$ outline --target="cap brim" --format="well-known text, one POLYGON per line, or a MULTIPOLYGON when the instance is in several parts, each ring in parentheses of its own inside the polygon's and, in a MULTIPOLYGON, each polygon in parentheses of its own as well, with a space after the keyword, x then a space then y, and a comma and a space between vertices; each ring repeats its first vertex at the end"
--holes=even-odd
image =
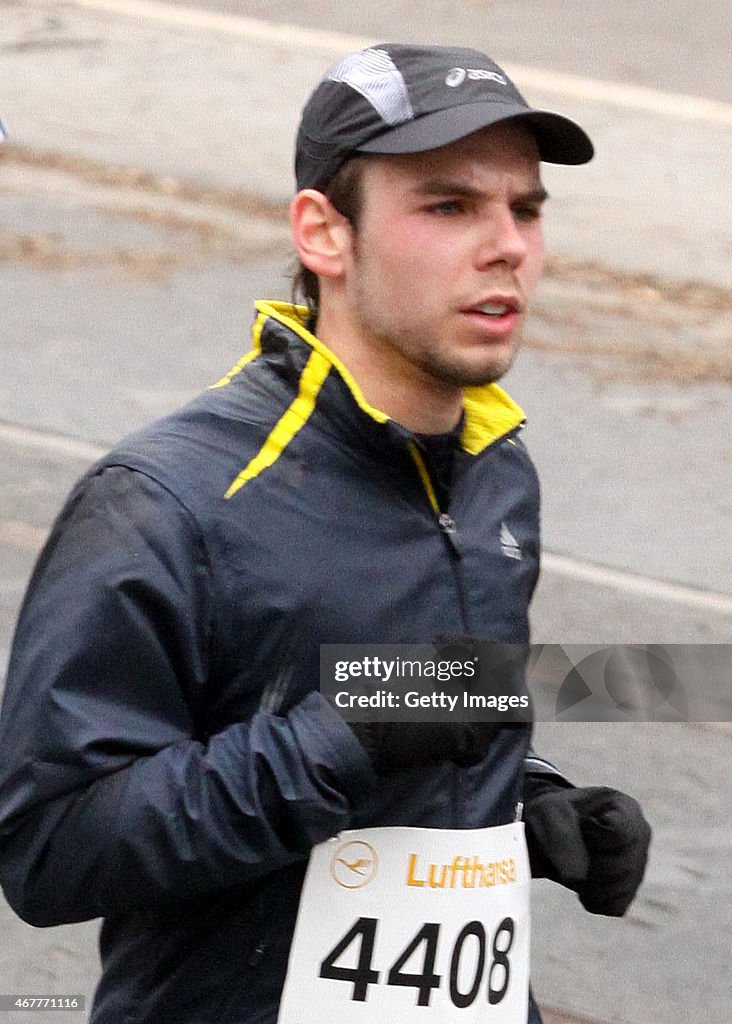
POLYGON ((491 125, 510 120, 521 121, 530 127, 536 139, 541 160, 557 164, 578 165, 588 162, 595 152, 592 142, 580 126, 566 117, 552 112, 535 110, 515 104, 498 104, 494 102, 467 104, 430 113, 389 129, 357 147, 358 152, 388 154, 423 152, 449 144, 491 125))

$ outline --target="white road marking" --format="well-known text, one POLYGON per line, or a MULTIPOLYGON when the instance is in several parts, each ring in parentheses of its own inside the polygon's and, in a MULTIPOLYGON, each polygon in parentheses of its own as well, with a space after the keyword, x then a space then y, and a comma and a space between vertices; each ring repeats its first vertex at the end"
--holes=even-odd
POLYGON ((337 55, 371 45, 375 40, 324 30, 311 29, 306 27, 205 10, 198 8, 180 7, 155 0, 49 0, 64 6, 69 5, 116 14, 126 17, 143 19, 165 23, 178 27, 217 32, 240 37, 257 42, 276 45, 293 45, 337 55))
POLYGON ((0 443, 6 443, 33 450, 41 450, 47 453, 90 463, 97 460, 109 450, 109 446, 101 446, 97 444, 68 436, 61 435, 40 429, 23 427, 7 423, 0 423, 0 443))
MULTIPOLYGON (((373 44, 376 40, 329 31, 192 8, 182 8, 154 0, 49 0, 49 2, 116 14, 126 17, 155 21, 177 27, 216 32, 240 37, 258 43, 278 46, 289 45, 316 50, 335 56, 373 44)), ((522 87, 596 103, 682 119, 732 125, 732 105, 719 101, 622 83, 609 82, 506 63, 504 68, 522 87)))
MULTIPOLYGON (((6 520, 0 519, 0 544, 33 554, 40 550, 48 534, 48 529, 36 526, 17 520, 6 520)), ((17 580, 11 580, 8 589, 11 593, 17 589, 17 580)))
POLYGON ((732 615, 732 595, 699 589, 642 575, 598 565, 544 550, 542 554, 542 565, 544 570, 580 582, 585 582, 601 586, 638 597, 646 597, 698 610, 703 610, 724 615, 732 615))
MULTIPOLYGON (((542 554, 543 571, 577 581, 601 586, 638 597, 642 597, 721 615, 732 616, 732 595, 704 590, 603 566, 544 550, 542 554)), ((109 447, 34 428, 27 428, 7 423, 0 423, 0 441, 17 447, 43 451, 48 454, 92 463, 104 455, 109 447)), ((41 528, 6 520, 0 522, 0 541, 24 548, 35 543, 40 546, 47 532, 41 528)))

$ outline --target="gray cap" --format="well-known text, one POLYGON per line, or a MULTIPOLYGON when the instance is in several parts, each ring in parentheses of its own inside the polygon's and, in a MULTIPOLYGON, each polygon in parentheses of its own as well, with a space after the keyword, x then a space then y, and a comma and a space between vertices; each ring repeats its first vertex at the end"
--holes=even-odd
POLYGON ((324 188, 342 164, 355 153, 391 154, 420 152, 446 145, 485 127, 505 120, 519 120, 529 126, 535 136, 541 160, 561 164, 581 164, 591 160, 594 150, 589 137, 579 125, 560 114, 531 108, 507 75, 493 60, 480 51, 464 48, 385 43, 348 54, 329 70, 304 107, 297 139, 295 164, 297 188, 324 188))

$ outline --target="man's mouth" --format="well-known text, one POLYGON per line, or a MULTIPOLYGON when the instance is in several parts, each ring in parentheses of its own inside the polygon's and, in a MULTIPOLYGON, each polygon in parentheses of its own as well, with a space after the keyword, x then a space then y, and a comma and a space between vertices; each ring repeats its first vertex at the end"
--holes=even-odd
POLYGON ((514 298, 508 298, 504 299, 495 299, 470 307, 467 312, 481 313, 488 316, 498 318, 510 313, 515 313, 520 311, 519 303, 514 298))
POLYGON ((478 332, 478 337, 490 343, 505 342, 513 338, 519 326, 523 312, 524 305, 515 293, 506 292, 492 294, 484 299, 462 309, 462 314, 471 325, 472 329, 478 332))

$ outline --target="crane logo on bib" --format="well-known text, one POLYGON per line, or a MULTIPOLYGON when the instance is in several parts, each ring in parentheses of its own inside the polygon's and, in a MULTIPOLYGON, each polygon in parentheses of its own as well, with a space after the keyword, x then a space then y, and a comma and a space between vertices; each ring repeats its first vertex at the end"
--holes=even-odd
POLYGON ((347 889, 357 889, 369 884, 374 878, 378 869, 378 858, 375 850, 372 845, 362 840, 356 840, 341 844, 335 851, 331 859, 330 871, 335 882, 340 886, 347 889))

